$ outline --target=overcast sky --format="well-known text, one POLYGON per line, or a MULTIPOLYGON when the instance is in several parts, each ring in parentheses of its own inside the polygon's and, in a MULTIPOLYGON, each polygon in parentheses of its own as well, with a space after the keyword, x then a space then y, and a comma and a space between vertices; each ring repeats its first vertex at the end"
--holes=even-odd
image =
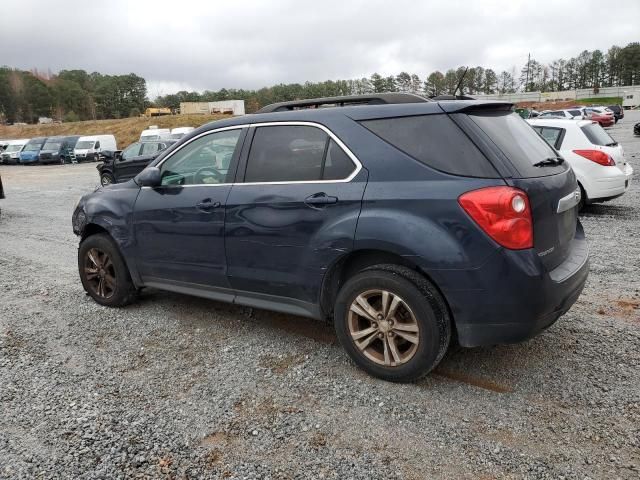
POLYGON ((376 72, 387 75, 407 71, 424 77, 435 69, 444 70, 462 65, 489 67, 499 71, 524 64, 528 53, 541 62, 574 56, 584 49, 606 49, 614 44, 623 46, 632 41, 640 41, 640 0, 566 0, 545 2, 510 0, 459 1, 349 0, 332 1, 279 0, 261 1, 248 0, 202 1, 180 0, 2 0, 0 7, 0 64, 26 69, 80 69, 112 74, 135 73, 147 78, 150 98, 184 89, 256 88, 281 83, 357 78, 376 72))

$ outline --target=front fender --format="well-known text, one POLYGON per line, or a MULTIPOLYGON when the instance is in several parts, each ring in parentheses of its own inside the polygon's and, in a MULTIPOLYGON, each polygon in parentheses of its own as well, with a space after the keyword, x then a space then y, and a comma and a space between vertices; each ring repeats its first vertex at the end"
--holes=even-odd
POLYGON ((108 187, 100 188, 93 193, 83 197, 74 213, 74 232, 78 234, 83 238, 88 230, 93 225, 105 230, 115 241, 128 267, 135 284, 139 284, 139 277, 135 268, 135 262, 129 261, 133 256, 134 238, 132 225, 135 202, 139 193, 139 188, 132 181, 122 184, 116 184, 108 187), (79 217, 84 218, 82 222, 77 221, 79 217))

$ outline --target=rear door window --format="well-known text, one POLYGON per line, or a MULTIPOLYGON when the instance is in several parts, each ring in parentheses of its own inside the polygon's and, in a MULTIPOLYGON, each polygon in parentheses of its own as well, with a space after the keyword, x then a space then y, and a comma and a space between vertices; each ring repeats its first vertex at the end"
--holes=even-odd
POLYGON ((557 174, 565 171, 569 168, 566 162, 556 165, 537 166, 533 165, 548 159, 555 159, 557 154, 549 144, 534 131, 532 127, 517 114, 500 111, 493 112, 489 111, 468 114, 474 122, 489 138, 503 154, 517 171, 521 178, 537 177, 557 174))
POLYGON ((335 141, 322 129, 311 126, 285 125, 281 126, 269 126, 256 128, 248 158, 244 182, 249 183, 274 182, 290 182, 332 180, 339 180, 348 178, 355 168, 355 164, 335 141))
POLYGON ((361 124, 385 141, 423 164, 440 171, 456 175, 486 178, 495 178, 500 177, 492 165, 460 128, 446 115, 439 114, 390 118, 363 121, 361 124))

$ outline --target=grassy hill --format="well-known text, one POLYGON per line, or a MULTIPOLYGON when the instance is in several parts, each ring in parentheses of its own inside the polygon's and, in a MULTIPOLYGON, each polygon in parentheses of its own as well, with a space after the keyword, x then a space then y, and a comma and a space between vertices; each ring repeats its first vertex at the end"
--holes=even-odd
POLYGON ((182 126, 190 126, 197 127, 209 122, 229 117, 225 115, 171 115, 151 118, 136 117, 121 119, 87 121, 40 125, 18 125, 12 126, 0 125, 0 139, 7 139, 30 138, 41 136, 72 135, 112 134, 116 137, 118 148, 122 149, 139 139, 140 133, 150 125, 156 125, 162 128, 172 128, 182 126))

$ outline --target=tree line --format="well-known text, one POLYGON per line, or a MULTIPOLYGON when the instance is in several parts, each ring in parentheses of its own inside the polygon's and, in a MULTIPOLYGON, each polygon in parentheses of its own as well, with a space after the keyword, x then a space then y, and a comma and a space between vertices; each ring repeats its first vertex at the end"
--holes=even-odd
POLYGON ((146 83, 145 79, 132 73, 125 75, 105 75, 97 72, 89 73, 83 70, 63 70, 56 74, 20 70, 7 67, 0 67, 0 122, 14 123, 18 122, 33 123, 40 117, 49 117, 56 120, 71 121, 129 117, 138 115, 148 106, 146 83))
POLYGON ((640 43, 634 42, 624 47, 613 46, 605 53, 599 50, 585 51, 571 59, 557 59, 550 63, 545 64, 529 58, 520 69, 514 67, 508 71, 497 72, 493 69, 480 66, 452 68, 444 72, 434 71, 421 78, 417 73, 402 72, 397 75, 385 76, 375 73, 368 78, 285 84, 280 84, 255 90, 233 89, 223 89, 216 91, 193 92, 183 91, 155 98, 155 104, 177 110, 181 102, 206 102, 233 99, 245 99, 245 110, 250 113, 270 103, 308 98, 391 92, 406 92, 430 96, 452 95, 460 82, 459 94, 479 94, 512 93, 526 91, 555 91, 591 88, 595 90, 604 87, 640 84, 640 43))
POLYGON ((138 115, 151 105, 170 108, 177 111, 181 102, 204 102, 234 99, 245 100, 245 110, 250 113, 270 103, 308 98, 390 92, 406 92, 429 96, 452 94, 460 83, 459 93, 472 95, 529 91, 555 91, 577 89, 598 89, 604 87, 640 84, 640 43, 633 42, 624 47, 613 46, 605 52, 599 50, 585 51, 570 59, 558 59, 546 64, 530 58, 521 67, 499 72, 481 66, 452 68, 444 72, 435 71, 422 76, 416 73, 402 72, 396 75, 385 76, 375 73, 368 77, 358 79, 282 84, 256 89, 222 89, 215 91, 194 92, 184 91, 157 97, 152 103, 147 99, 146 79, 132 73, 127 75, 104 75, 96 72, 90 73, 83 70, 63 70, 56 74, 44 74, 35 70, 29 72, 0 66, 0 122, 35 122, 40 115, 66 121, 127 117, 138 115))

